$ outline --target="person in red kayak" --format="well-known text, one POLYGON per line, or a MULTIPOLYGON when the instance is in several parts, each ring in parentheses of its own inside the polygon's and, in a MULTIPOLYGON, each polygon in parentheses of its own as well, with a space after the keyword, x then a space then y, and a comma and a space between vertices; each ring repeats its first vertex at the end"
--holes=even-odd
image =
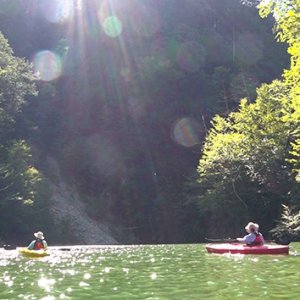
POLYGON ((258 231, 259 229, 259 225, 255 223, 251 222, 249 222, 245 228, 245 229, 248 233, 247 235, 242 238, 237 238, 237 241, 245 243, 249 246, 254 246, 263 245, 264 243, 264 239, 262 234, 258 231))
POLYGON ((39 250, 41 249, 46 250, 48 246, 43 234, 40 230, 39 232, 33 234, 37 238, 31 242, 28 246, 27 248, 30 250, 39 250))

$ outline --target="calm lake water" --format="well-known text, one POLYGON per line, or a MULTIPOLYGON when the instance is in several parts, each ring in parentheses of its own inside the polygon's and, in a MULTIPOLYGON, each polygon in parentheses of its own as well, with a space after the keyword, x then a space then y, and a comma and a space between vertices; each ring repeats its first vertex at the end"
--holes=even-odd
POLYGON ((221 255, 207 254, 203 244, 175 245, 117 246, 104 246, 100 249, 80 249, 68 251, 56 250, 51 250, 51 255, 47 257, 34 259, 20 256, 16 250, 0 250, 0 299, 41 299, 45 300, 60 299, 103 299, 107 300, 122 299, 172 300, 195 299, 244 299, 248 297, 255 299, 300 299, 300 243, 292 243, 290 255, 257 255, 221 255))

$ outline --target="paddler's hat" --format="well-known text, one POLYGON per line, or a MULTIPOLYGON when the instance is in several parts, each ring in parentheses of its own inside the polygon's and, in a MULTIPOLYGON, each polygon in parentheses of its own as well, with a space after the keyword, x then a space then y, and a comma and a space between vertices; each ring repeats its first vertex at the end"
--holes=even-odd
POLYGON ((40 232, 34 233, 34 236, 39 239, 43 239, 42 240, 44 239, 43 232, 39 231, 40 232))
POLYGON ((249 233, 251 233, 253 231, 257 231, 259 229, 259 225, 255 223, 251 222, 249 222, 245 228, 245 230, 249 233))

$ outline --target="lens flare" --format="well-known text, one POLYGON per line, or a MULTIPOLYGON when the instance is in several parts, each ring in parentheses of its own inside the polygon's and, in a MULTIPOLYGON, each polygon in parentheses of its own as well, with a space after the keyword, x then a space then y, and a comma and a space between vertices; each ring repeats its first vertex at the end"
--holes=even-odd
POLYGON ((160 30, 161 26, 161 21, 160 16, 157 11, 149 7, 143 6, 139 6, 131 13, 130 24, 130 25, 137 34, 144 37, 151 37, 157 33, 160 30))
POLYGON ((114 38, 119 36, 122 32, 122 23, 117 16, 110 16, 108 18, 107 16, 102 24, 102 27, 105 33, 110 37, 114 38))
POLYGON ((49 22, 54 23, 61 23, 66 21, 71 18, 74 12, 74 6, 73 1, 69 0, 54 0, 50 1, 41 1, 40 6, 41 12, 42 14, 49 22))
POLYGON ((201 125, 194 119, 190 117, 184 117, 176 122, 173 129, 173 137, 176 142, 181 145, 186 147, 190 147, 194 146, 200 142, 201 125))
POLYGON ((191 41, 187 42, 185 42, 180 45, 177 51, 177 58, 179 66, 186 71, 190 72, 194 72, 198 71, 201 66, 203 65, 204 61, 204 50, 200 45, 195 42, 191 41))
POLYGON ((44 51, 38 52, 34 57, 33 61, 34 67, 35 72, 39 79, 45 81, 51 81, 58 78, 61 74, 62 69, 62 65, 60 57, 51 51, 46 50, 44 51))

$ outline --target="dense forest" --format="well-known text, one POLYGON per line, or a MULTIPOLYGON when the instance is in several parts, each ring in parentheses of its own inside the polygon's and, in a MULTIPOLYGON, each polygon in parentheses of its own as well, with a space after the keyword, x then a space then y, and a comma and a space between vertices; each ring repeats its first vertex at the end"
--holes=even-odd
POLYGON ((0 243, 25 243, 36 230, 43 230, 53 244, 83 242, 74 232, 73 221, 67 212, 58 220, 53 212, 59 201, 64 202, 64 197, 57 198, 54 190, 64 187, 77 195, 87 217, 93 222, 105 224, 114 240, 120 243, 156 243, 201 242, 206 237, 236 236, 243 234, 244 225, 250 220, 258 222, 266 236, 271 229, 278 235, 291 229, 296 239, 299 234, 300 174, 300 1, 182 0, 174 6, 175 0, 112 0, 92 1, 0 0, 0 243), (285 220, 298 220, 292 229, 285 220))

